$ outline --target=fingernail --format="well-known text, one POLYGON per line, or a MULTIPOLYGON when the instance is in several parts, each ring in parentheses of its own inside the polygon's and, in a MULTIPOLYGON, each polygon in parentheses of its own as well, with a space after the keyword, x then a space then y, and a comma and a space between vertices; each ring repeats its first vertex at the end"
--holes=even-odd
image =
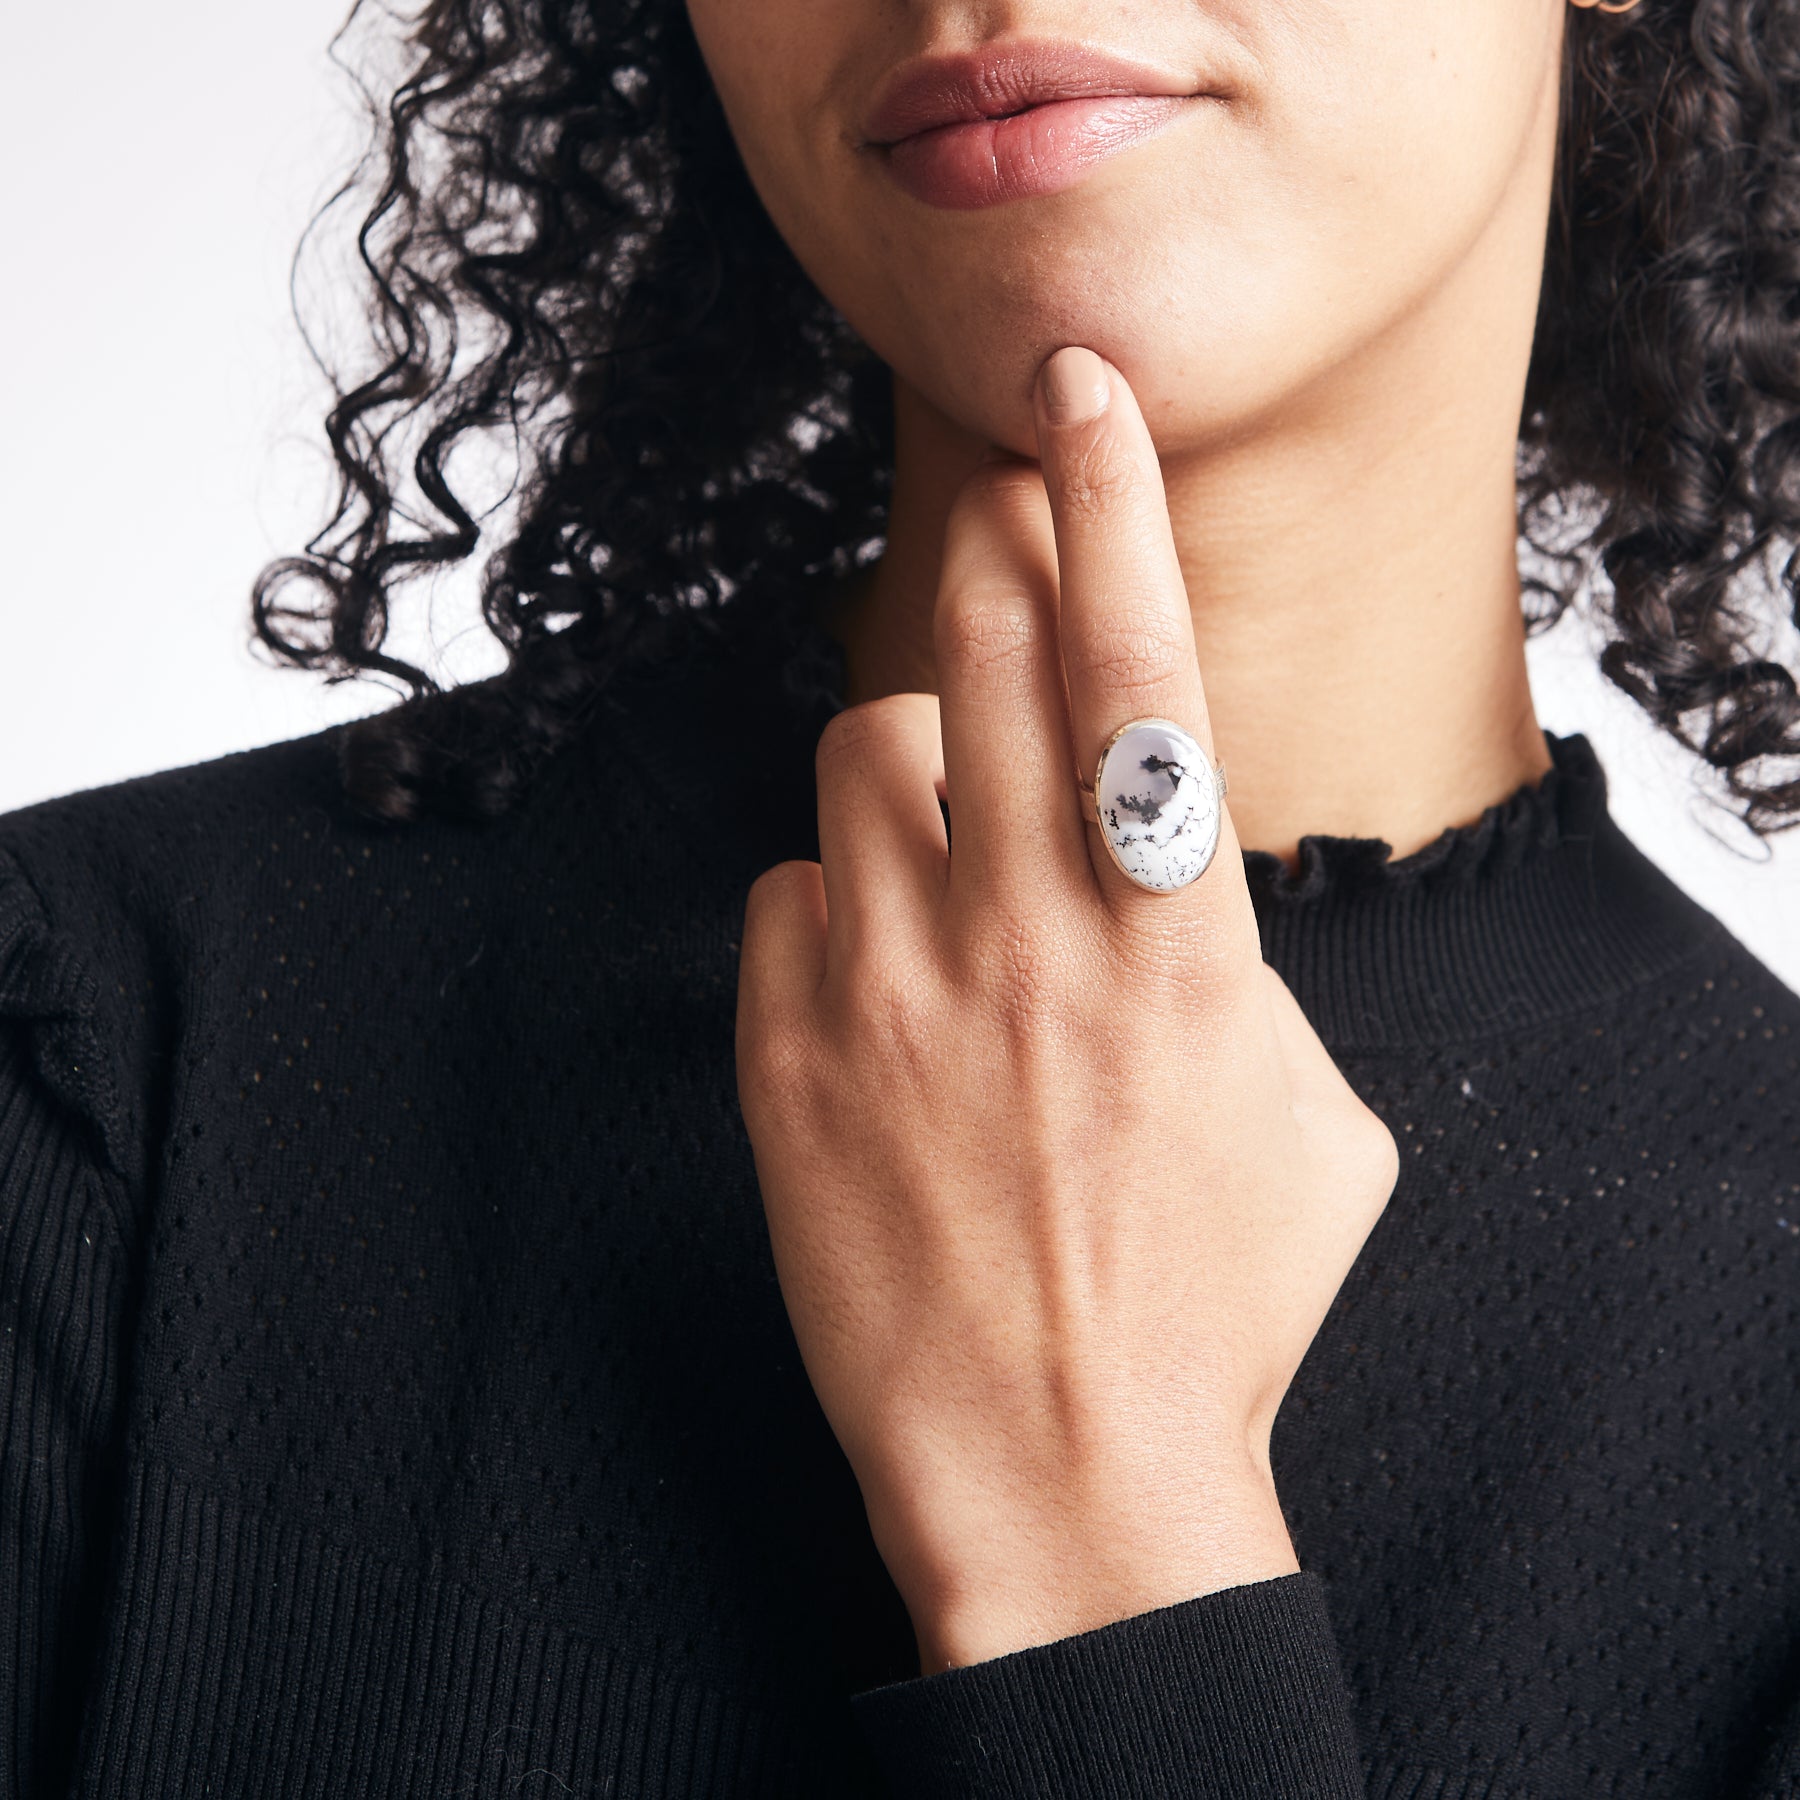
POLYGON ((1107 366, 1095 352, 1075 345, 1058 350, 1044 363, 1040 378, 1046 416, 1053 425, 1076 425, 1095 418, 1105 411, 1111 399, 1107 366))

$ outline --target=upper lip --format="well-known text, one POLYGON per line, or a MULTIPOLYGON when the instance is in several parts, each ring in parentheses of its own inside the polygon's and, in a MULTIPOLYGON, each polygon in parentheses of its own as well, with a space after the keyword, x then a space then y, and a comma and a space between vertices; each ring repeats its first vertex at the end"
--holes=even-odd
POLYGON ((901 65, 882 83, 862 127, 866 143, 885 147, 926 131, 984 119, 999 118, 1058 101, 1115 96, 1190 96, 1201 90, 1193 77, 1084 45, 1059 42, 994 43, 974 51, 920 56, 901 65))

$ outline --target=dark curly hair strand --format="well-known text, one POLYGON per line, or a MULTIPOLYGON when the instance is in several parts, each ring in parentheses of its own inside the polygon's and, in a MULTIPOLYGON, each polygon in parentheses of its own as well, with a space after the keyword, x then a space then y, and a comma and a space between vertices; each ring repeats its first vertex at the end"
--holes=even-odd
MULTIPOLYGON (((380 366, 339 393, 326 427, 340 482, 334 518, 304 552, 265 569, 253 594, 256 634, 281 659, 340 678, 384 674, 411 699, 344 732, 345 783, 363 809, 397 821, 433 805, 482 816, 503 811, 617 671, 734 621, 773 652, 802 636, 810 591, 879 551, 890 479, 887 375, 814 290, 766 218, 741 166, 679 0, 430 0, 398 26, 411 66, 376 116, 377 144, 345 195, 375 190, 357 238, 380 366), (507 654, 504 672, 431 706, 432 678, 384 649, 396 585, 473 556, 482 531, 447 474, 453 452, 484 434, 510 434, 521 455, 513 531, 482 571, 482 614, 507 654), (407 463, 421 508, 403 498, 407 463)), ((1758 834, 1800 822, 1800 691, 1772 646, 1800 610, 1800 10, 1789 0, 1645 0, 1629 15, 1576 11, 1569 22, 1558 177, 1521 432, 1521 532, 1541 553, 1525 588, 1534 629, 1561 618, 1595 565, 1607 632, 1604 672, 1718 773, 1725 799, 1758 834)), ((375 15, 374 0, 356 0, 346 32, 375 15)))

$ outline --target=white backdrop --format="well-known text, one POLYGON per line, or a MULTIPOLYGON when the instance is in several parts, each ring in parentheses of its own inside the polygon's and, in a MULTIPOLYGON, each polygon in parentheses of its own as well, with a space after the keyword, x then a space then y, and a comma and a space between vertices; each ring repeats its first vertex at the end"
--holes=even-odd
MULTIPOLYGON (((5 400, 0 475, 0 808, 311 731, 381 703, 380 691, 338 688, 260 664, 247 648, 246 591, 264 560, 297 547, 319 521, 329 481, 318 439, 321 391, 289 315, 288 270, 295 239, 362 139, 349 84, 324 55, 346 0, 179 0, 167 7, 96 0, 87 5, 14 7, 0 70, 0 167, 6 171, 8 276, 0 291, 5 400)), ((1708 830, 1684 763, 1596 673, 1578 626, 1566 626, 1534 647, 1533 679, 1545 725, 1591 735, 1610 774, 1616 816, 1646 850, 1797 988, 1800 984, 1800 831, 1779 840, 1777 854, 1750 860, 1708 830)), ((452 673, 475 673, 483 664, 465 580, 434 597, 435 635, 452 673)))

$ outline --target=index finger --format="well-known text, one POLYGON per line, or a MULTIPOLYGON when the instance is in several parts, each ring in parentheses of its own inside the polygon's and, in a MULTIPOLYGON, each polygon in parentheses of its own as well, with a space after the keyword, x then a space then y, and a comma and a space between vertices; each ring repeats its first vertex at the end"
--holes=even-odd
POLYGON ((1158 458, 1131 391, 1118 372, 1089 349, 1071 346, 1048 358, 1039 376, 1036 407, 1040 457, 1054 521, 1061 590, 1060 634, 1081 778, 1092 780, 1097 752, 1119 725, 1152 715, 1180 723, 1211 754, 1212 744, 1185 586, 1177 558, 1158 458))
POLYGON ((1049 358, 1040 374, 1036 403, 1040 455, 1055 528, 1061 588, 1060 637, 1080 779, 1094 783, 1101 842, 1092 843, 1104 890, 1137 919, 1145 891, 1184 891, 1198 880, 1201 907, 1216 907, 1239 881, 1205 873, 1219 855, 1234 863, 1238 852, 1228 813, 1213 792, 1213 746, 1186 590, 1175 547, 1159 460, 1133 395, 1120 374, 1091 351, 1072 346, 1049 358), (1181 730, 1172 734, 1151 723, 1118 739, 1123 726, 1140 721, 1170 721, 1181 730))

